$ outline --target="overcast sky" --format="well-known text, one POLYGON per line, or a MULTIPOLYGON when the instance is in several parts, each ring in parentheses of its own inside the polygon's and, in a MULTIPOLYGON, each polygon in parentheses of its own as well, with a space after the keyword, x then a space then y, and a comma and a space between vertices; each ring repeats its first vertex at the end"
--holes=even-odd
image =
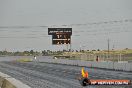
POLYGON ((80 49, 80 47, 86 49, 107 49, 107 40, 109 37, 111 45, 111 48, 132 48, 132 0, 0 0, 0 50, 2 50, 6 49, 11 51, 22 50, 28 50, 32 49, 35 50, 54 49, 52 50, 59 49, 64 49, 67 47, 63 46, 52 46, 51 41, 51 36, 48 36, 47 29, 48 31, 48 27, 64 27, 63 24, 68 26, 64 26, 66 27, 72 27, 73 29, 72 42, 72 48, 75 49, 80 49))

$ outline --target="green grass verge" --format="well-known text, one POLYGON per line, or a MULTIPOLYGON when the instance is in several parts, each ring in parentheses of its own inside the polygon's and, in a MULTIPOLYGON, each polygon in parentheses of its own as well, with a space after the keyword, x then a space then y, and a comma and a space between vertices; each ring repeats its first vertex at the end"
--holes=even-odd
POLYGON ((32 59, 30 58, 21 58, 16 61, 20 62, 32 62, 32 59))

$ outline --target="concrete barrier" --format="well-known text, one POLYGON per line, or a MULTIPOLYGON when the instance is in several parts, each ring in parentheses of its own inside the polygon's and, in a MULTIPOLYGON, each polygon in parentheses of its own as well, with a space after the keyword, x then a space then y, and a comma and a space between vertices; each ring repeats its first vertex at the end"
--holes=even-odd
POLYGON ((30 87, 29 86, 24 84, 18 80, 17 81, 14 77, 13 79, 12 77, 0 72, 0 88, 32 88, 30 87))
POLYGON ((79 66, 83 66, 95 68, 100 68, 104 69, 102 68, 106 69, 115 70, 128 71, 132 71, 132 63, 120 62, 119 63, 117 62, 108 61, 100 62, 101 61, 98 62, 94 61, 90 61, 78 60, 74 60, 62 59, 58 59, 46 58, 42 59, 42 57, 40 61, 38 58, 39 63, 40 62, 55 63, 59 64, 74 65, 79 66))
POLYGON ((0 88, 1 88, 4 80, 1 76, 0 79, 0 88))
POLYGON ((83 66, 96 68, 100 68, 104 69, 102 68, 107 69, 113 70, 128 71, 132 71, 132 63, 121 63, 109 61, 102 62, 90 61, 79 60, 75 60, 61 59, 46 59, 42 62, 54 63, 63 64, 70 65, 83 66))
POLYGON ((125 71, 126 65, 126 63, 114 63, 114 69, 116 70, 120 70, 125 71))

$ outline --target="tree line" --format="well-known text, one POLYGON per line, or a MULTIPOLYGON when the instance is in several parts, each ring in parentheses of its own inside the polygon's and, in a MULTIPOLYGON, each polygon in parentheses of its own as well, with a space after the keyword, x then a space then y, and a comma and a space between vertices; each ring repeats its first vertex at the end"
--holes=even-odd
MULTIPOLYGON (((28 50, 30 51, 25 50, 27 51, 20 51, 12 52, 4 50, 5 51, 0 51, 0 56, 41 56, 39 55, 43 56, 54 55, 61 55, 65 52, 80 52, 85 53, 86 52, 90 52, 90 50, 69 50, 71 49, 67 50, 63 49, 65 50, 59 51, 61 50, 57 51, 45 50, 38 52, 40 51, 28 50)), ((91 50, 91 52, 94 51, 101 51, 98 49, 96 50, 91 50)))
POLYGON ((4 50, 5 51, 0 51, 0 56, 37 56, 41 55, 42 56, 55 55, 59 55, 63 53, 65 51, 54 51, 48 50, 44 50, 40 52, 32 50, 28 51, 21 51, 11 52, 4 50))

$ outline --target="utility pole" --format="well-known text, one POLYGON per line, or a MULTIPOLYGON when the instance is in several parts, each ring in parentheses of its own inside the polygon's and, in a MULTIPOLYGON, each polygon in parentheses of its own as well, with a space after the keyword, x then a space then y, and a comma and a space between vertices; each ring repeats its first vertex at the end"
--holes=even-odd
POLYGON ((109 57, 109 37, 108 39, 108 59, 109 57))
POLYGON ((114 44, 113 46, 113 50, 112 48, 113 54, 113 61, 114 59, 114 44))
POLYGON ((81 48, 82 46, 80 44, 80 53, 82 49, 81 48))

